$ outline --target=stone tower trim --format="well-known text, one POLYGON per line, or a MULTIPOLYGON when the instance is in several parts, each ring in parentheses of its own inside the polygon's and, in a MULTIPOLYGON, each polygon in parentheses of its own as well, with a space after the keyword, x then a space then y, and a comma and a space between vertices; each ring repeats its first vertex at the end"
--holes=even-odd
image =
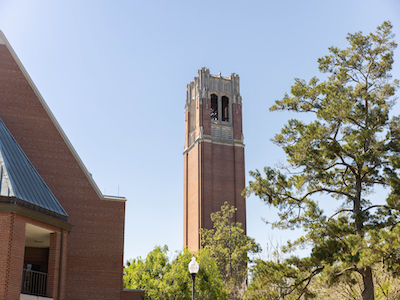
POLYGON ((246 205, 245 200, 241 193, 245 186, 244 151, 242 124, 242 99, 240 93, 239 76, 233 72, 229 77, 224 77, 220 74, 211 76, 209 69, 203 67, 191 83, 187 85, 187 96, 185 108, 184 180, 184 246, 192 250, 200 249, 199 228, 213 229, 210 214, 219 210, 225 201, 236 207, 237 211, 233 221, 242 223, 242 228, 246 231, 246 205))

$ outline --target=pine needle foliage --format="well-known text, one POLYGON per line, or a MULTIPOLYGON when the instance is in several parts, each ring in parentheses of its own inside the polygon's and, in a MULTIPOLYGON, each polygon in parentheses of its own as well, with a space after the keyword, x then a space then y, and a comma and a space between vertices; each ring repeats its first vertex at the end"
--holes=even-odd
POLYGON ((306 234, 287 246, 287 250, 307 245, 312 247, 311 256, 303 259, 292 257, 282 263, 264 268, 266 278, 283 288, 287 294, 280 294, 269 299, 306 299, 316 297, 310 283, 317 276, 325 276, 332 285, 341 277, 354 271, 362 277, 362 300, 374 300, 373 265, 378 262, 383 262, 385 268, 395 274, 399 274, 400 250, 399 246, 400 198, 400 117, 389 115, 396 101, 395 93, 400 81, 393 80, 390 73, 393 62, 393 51, 396 47, 391 23, 387 21, 377 28, 376 32, 364 36, 361 31, 347 36, 348 46, 345 50, 330 46, 328 55, 318 59, 320 72, 327 74, 327 79, 321 82, 315 77, 308 81, 296 79, 291 91, 271 107, 270 111, 287 111, 311 114, 316 118, 310 124, 292 118, 272 140, 286 152, 288 165, 284 170, 268 167, 261 171, 250 172, 253 179, 245 191, 246 195, 254 194, 271 206, 278 208, 280 219, 273 225, 282 229, 302 227, 306 234), (379 203, 374 203, 369 196, 378 185, 389 189, 389 195, 379 203), (330 195, 338 207, 333 214, 327 216, 322 207, 327 198, 320 194, 330 195), (276 274, 280 274, 288 280, 283 282, 276 274))

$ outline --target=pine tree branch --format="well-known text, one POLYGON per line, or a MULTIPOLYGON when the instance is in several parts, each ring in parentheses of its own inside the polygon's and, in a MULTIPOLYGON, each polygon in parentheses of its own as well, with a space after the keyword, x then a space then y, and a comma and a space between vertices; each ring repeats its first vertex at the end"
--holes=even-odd
POLYGON ((335 166, 346 166, 346 170, 348 167, 348 165, 341 162, 336 162, 323 169, 324 171, 328 171, 330 169, 335 166))
POLYGON ((354 199, 354 196, 348 193, 341 191, 328 189, 326 188, 320 188, 318 189, 317 189, 310 191, 303 196, 300 201, 302 201, 307 197, 315 193, 322 192, 333 193, 338 194, 349 197, 350 199, 354 199))
MULTIPOLYGON (((336 153, 344 165, 346 165, 351 171, 354 175, 357 175, 357 173, 353 166, 350 165, 346 163, 343 157, 338 153, 336 153)), ((352 158, 355 160, 355 159, 354 155, 352 158)))
POLYGON ((345 118, 351 121, 356 125, 362 128, 362 129, 366 129, 367 128, 352 118, 351 117, 347 117, 345 118))
POLYGON ((303 283, 307 281, 308 281, 306 285, 301 291, 299 297, 296 299, 298 300, 300 299, 303 294, 304 294, 305 290, 311 281, 313 277, 317 275, 322 272, 323 268, 324 267, 320 267, 316 269, 310 274, 310 275, 299 282, 293 285, 292 286, 291 290, 286 294, 288 295, 292 293, 292 292, 296 290, 296 288, 300 286, 303 283))
POLYGON ((346 180, 344 175, 346 174, 349 168, 347 165, 346 168, 344 171, 345 172, 340 172, 341 174, 342 179, 343 183, 347 188, 348 186, 346 182, 348 180, 346 180))
POLYGON ((335 274, 336 277, 338 277, 349 271, 355 271, 361 274, 362 274, 360 270, 354 265, 354 266, 349 267, 345 269, 340 272, 335 274))
POLYGON ((394 231, 393 230, 400 222, 400 221, 399 221, 395 223, 391 226, 390 231, 394 231))
POLYGON ((330 221, 330 219, 334 217, 336 215, 342 212, 347 212, 345 211, 349 212, 353 212, 353 210, 349 209, 342 209, 336 212, 328 218, 328 221, 330 221))
POLYGON ((363 212, 373 208, 380 207, 381 207, 394 210, 399 210, 393 207, 390 207, 386 205, 373 205, 363 210, 363 212))

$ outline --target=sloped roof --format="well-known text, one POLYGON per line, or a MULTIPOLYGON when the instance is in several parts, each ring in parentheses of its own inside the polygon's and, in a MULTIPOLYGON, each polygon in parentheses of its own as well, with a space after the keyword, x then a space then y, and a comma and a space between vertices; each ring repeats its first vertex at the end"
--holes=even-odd
POLYGON ((37 88, 22 64, 12 47, 5 36, 0 29, 0 45, 4 45, 7 49, 11 55, 31 87, 37 98, 47 113, 56 128, 67 146, 76 160, 89 182, 101 200, 124 202, 128 201, 125 197, 105 196, 102 194, 96 183, 89 172, 71 143, 61 127, 45 101, 37 88))
POLYGON ((49 211, 62 216, 67 217, 68 215, 27 157, 1 119, 0 120, 0 196, 9 197, 15 197, 33 205, 45 209, 42 211, 49 211))

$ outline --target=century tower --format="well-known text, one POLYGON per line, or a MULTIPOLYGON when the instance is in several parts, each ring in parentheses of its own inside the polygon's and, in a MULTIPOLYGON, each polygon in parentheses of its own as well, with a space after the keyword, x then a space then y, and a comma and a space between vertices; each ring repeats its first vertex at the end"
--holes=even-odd
POLYGON ((210 74, 209 70, 203 67, 191 83, 187 85, 187 96, 185 110, 184 179, 184 246, 192 250, 200 249, 199 228, 213 229, 210 214, 219 210, 225 201, 236 207, 237 210, 233 221, 242 223, 242 228, 246 231, 246 206, 245 199, 241 194, 245 186, 244 149, 242 126, 242 99, 240 95, 239 76, 233 72, 229 77, 210 74))

